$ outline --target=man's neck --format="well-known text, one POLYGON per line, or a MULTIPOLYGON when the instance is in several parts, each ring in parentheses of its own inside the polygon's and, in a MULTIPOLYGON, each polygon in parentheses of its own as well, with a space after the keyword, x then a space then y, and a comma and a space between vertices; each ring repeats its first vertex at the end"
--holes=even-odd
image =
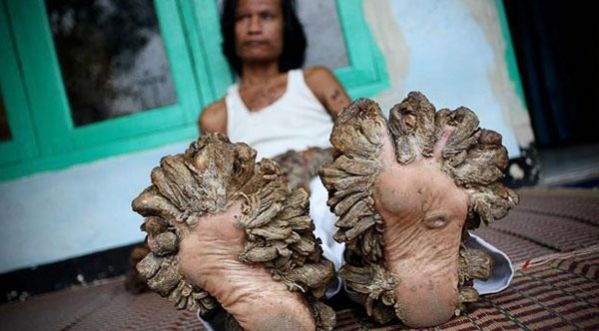
POLYGON ((242 70, 241 85, 249 84, 253 85, 266 83, 277 77, 281 75, 278 67, 278 63, 274 62, 269 64, 243 64, 242 70))

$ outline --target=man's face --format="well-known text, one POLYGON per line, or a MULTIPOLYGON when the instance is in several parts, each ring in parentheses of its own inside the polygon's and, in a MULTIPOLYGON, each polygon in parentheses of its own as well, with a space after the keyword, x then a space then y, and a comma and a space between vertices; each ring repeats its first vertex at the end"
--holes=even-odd
POLYGON ((237 7, 236 14, 235 32, 236 50, 237 54, 243 62, 264 62, 277 60, 282 53, 283 43, 283 20, 280 0, 240 0, 237 7))

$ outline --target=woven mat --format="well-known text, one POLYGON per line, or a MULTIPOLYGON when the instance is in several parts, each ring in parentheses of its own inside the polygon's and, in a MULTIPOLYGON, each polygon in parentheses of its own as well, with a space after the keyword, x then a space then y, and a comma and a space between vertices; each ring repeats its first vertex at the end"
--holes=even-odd
MULTIPOLYGON (((509 288, 498 294, 483 296, 481 301, 469 307, 469 313, 433 329, 434 330, 500 330, 511 329, 534 330, 599 330, 599 244, 581 254, 562 253, 553 255, 551 260, 533 259, 523 268, 517 269, 513 282, 509 288)), ((337 330, 399 330, 403 329, 400 325, 384 327, 375 327, 352 310, 339 311, 337 330)))
MULTIPOLYGON (((482 301, 470 306, 467 314, 438 327, 433 330, 494 330, 513 329, 536 330, 599 330, 599 193, 590 191, 566 190, 521 190, 521 204, 505 219, 490 226, 479 229, 476 233, 506 252, 515 263, 516 272, 512 285, 501 293, 482 297, 482 301)), ((192 312, 174 310, 165 300, 151 293, 134 296, 124 291, 121 277, 99 284, 57 292, 32 298, 22 303, 0 306, 0 330, 203 330, 192 312)), ((347 309, 338 312, 337 330, 402 330, 401 325, 378 327, 371 326, 361 310, 347 309)))

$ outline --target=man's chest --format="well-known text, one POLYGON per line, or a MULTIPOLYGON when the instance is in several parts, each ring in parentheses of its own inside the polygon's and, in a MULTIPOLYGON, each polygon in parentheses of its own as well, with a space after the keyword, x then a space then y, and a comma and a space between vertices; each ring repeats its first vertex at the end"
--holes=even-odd
POLYGON ((258 111, 267 107, 273 104, 281 98, 285 94, 287 85, 285 81, 281 82, 276 82, 271 84, 248 86, 244 87, 239 91, 241 99, 249 111, 258 111))

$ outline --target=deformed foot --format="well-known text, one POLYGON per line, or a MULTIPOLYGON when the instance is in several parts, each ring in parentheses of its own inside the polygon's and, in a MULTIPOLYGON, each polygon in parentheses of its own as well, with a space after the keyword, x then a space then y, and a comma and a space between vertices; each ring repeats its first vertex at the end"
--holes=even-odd
POLYGON ((152 171, 152 186, 145 190, 133 203, 134 209, 145 217, 143 228, 148 234, 148 244, 152 252, 138 264, 138 270, 146 278, 151 289, 166 297, 180 309, 199 309, 204 317, 220 306, 233 316, 240 327, 246 330, 288 329, 293 330, 331 330, 335 321, 334 311, 319 301, 333 277, 333 264, 322 257, 322 252, 312 232, 313 224, 308 215, 308 195, 303 189, 287 190, 287 183, 276 163, 268 160, 255 164, 255 152, 245 144, 231 144, 223 135, 206 135, 190 146, 186 153, 162 158, 160 166, 152 171))
POLYGON ((490 274, 491 260, 483 252, 466 249, 461 243, 468 234, 465 230, 477 227, 481 220, 489 222, 502 217, 517 203, 517 196, 500 183, 507 161, 507 155, 499 134, 479 128, 476 115, 464 107, 454 111, 444 110, 437 112, 422 94, 411 92, 406 99, 391 110, 389 122, 383 117, 377 104, 368 100, 357 101, 344 110, 337 120, 330 140, 338 152, 335 160, 321 169, 321 177, 330 194, 329 204, 338 217, 336 239, 347 243, 346 259, 348 263, 340 272, 350 288, 362 296, 368 312, 380 323, 388 322, 396 316, 409 327, 421 327, 439 325, 459 313, 463 303, 477 301, 478 295, 472 286, 473 278, 484 279, 490 274))
POLYGON ((329 148, 325 149, 317 147, 312 147, 302 151, 290 150, 282 154, 276 156, 273 160, 278 163, 286 177, 288 182, 288 189, 292 189, 301 187, 308 191, 310 190, 310 183, 312 179, 318 175, 318 171, 324 163, 328 162, 332 159, 333 149, 329 148))
POLYGON ((276 281, 264 266, 255 264, 246 264, 238 259, 242 253, 245 241, 245 232, 235 223, 242 218, 241 202, 236 202, 221 214, 203 216, 194 228, 182 227, 178 254, 181 272, 189 282, 202 288, 212 295, 226 311, 233 315, 244 330, 258 330, 276 316, 284 316, 297 325, 296 330, 315 330, 314 319, 307 304, 300 293, 289 291, 284 283, 276 281))

